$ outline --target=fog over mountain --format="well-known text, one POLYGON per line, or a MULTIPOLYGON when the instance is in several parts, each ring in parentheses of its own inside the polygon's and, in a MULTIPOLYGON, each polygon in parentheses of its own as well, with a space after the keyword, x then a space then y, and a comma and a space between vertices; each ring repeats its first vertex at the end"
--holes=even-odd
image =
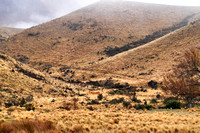
POLYGON ((41 23, 45 22, 50 20, 64 15, 89 4, 95 2, 95 0, 93 2, 86 0, 87 1, 75 0, 26 0, 1 0, 0 3, 0 26, 7 26, 12 27, 25 28, 41 23))
MULTIPOLYGON (((60 17, 80 8, 99 1, 124 1, 122 0, 0 0, 0 26, 5 26, 19 28, 26 28, 43 23, 56 18, 60 17)), ((200 2, 196 0, 166 0, 128 0, 130 1, 134 1, 152 3, 166 4, 173 5, 196 6, 200 5, 200 2)))

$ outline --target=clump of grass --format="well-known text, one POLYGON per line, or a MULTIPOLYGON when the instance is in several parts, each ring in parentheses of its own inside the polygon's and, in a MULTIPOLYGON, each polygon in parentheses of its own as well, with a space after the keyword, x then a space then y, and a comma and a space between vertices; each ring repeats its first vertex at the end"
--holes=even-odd
POLYGON ((74 98, 70 101, 64 101, 63 103, 63 107, 60 107, 67 110, 71 110, 74 109, 74 110, 78 109, 78 103, 79 99, 78 98, 74 98))
POLYGON ((84 131, 84 129, 82 125, 74 125, 72 129, 70 129, 69 133, 83 133, 84 131))
POLYGON ((17 133, 22 132, 32 133, 39 132, 48 132, 61 133, 61 131, 57 130, 56 129, 52 122, 50 121, 42 121, 34 120, 36 121, 32 120, 25 120, 21 121, 13 121, 10 123, 4 122, 0 123, 0 132, 3 133, 12 133, 12 132, 14 133, 19 132, 17 133))

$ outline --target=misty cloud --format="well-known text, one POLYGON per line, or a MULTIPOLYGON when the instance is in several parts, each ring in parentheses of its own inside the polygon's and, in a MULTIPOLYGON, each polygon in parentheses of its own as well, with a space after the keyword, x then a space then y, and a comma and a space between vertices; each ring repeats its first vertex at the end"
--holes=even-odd
POLYGON ((42 23, 53 19, 67 14, 68 13, 75 10, 87 5, 96 1, 86 0, 87 1, 79 0, 0 0, 0 26, 19 27, 28 27, 42 23))

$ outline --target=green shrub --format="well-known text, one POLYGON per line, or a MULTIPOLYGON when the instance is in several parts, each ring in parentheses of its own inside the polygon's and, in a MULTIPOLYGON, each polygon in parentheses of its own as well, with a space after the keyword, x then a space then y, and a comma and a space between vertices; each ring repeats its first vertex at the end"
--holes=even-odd
POLYGON ((146 109, 145 108, 145 105, 143 104, 138 104, 133 107, 137 110, 143 109, 142 110, 146 109))
POLYGON ((170 100, 178 100, 178 98, 174 97, 169 97, 165 98, 163 103, 165 104, 170 100))
POLYGON ((123 105, 126 109, 127 108, 130 106, 131 102, 125 101, 124 100, 123 105))
POLYGON ((174 100, 170 100, 166 102, 165 106, 166 108, 179 109, 183 106, 181 102, 174 100))
POLYGON ((91 110, 89 111, 94 111, 94 108, 91 106, 87 107, 87 109, 91 110))
POLYGON ((155 99, 151 99, 150 103, 152 104, 157 103, 157 100, 155 99))
POLYGON ((125 93, 121 90, 113 90, 115 91, 110 91, 109 94, 113 95, 118 94, 119 95, 123 95, 125 93))
POLYGON ((124 100, 123 96, 122 98, 117 99, 113 99, 110 101, 108 102, 111 104, 118 104, 123 102, 124 100))
POLYGON ((146 103, 145 108, 148 110, 155 109, 155 107, 151 105, 147 104, 146 103))
POLYGON ((99 99, 97 100, 102 100, 103 99, 103 95, 101 94, 99 94, 97 98, 99 99))
POLYGON ((123 95, 124 94, 122 90, 117 90, 115 93, 119 95, 123 95))
POLYGON ((115 95, 115 92, 114 91, 110 91, 109 94, 114 95, 115 95))
POLYGON ((141 100, 136 99, 138 98, 133 98, 132 101, 138 103, 142 103, 141 100))
POLYGON ((34 112, 35 108, 33 104, 26 104, 25 107, 26 110, 29 111, 33 110, 34 112))
POLYGON ((147 105, 143 104, 138 104, 133 107, 137 110, 141 110, 148 109, 146 110, 155 109, 155 107, 151 105, 145 104, 147 105))
POLYGON ((93 100, 89 103, 86 104, 89 105, 100 104, 98 100, 93 100))

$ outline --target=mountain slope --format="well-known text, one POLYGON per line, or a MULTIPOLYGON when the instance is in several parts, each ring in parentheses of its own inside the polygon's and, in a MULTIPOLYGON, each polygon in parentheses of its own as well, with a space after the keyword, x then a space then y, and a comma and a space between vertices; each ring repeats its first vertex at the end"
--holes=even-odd
POLYGON ((63 88, 67 88, 66 87, 68 84, 55 78, 47 74, 45 74, 34 69, 24 64, 19 62, 12 58, 0 52, 0 94, 1 100, 0 98, 0 103, 12 102, 22 98, 26 98, 30 96, 33 97, 46 97, 44 96, 52 97, 52 95, 57 96, 64 96, 60 94, 63 94, 67 95, 68 93, 64 92, 63 88))
POLYGON ((22 31, 24 29, 20 29, 5 27, 0 27, 0 42, 6 39, 11 36, 16 34, 22 31))
POLYGON ((162 76, 167 72, 171 70, 172 66, 183 56, 183 52, 187 49, 193 47, 195 47, 200 44, 200 21, 196 21, 189 25, 169 34, 150 43, 117 55, 100 62, 97 64, 91 67, 92 71, 108 73, 115 75, 121 76, 121 78, 125 75, 130 78, 135 79, 137 79, 136 82, 140 82, 147 81, 154 79, 160 81, 162 80, 162 76))
POLYGON ((6 42, 0 45, 1 50, 17 59, 22 56, 27 58, 27 63, 30 63, 35 66, 49 64, 56 66, 65 65, 74 68, 84 68, 89 64, 91 65, 97 62, 119 53, 130 49, 153 40, 181 27, 184 26, 194 18, 196 14, 200 12, 200 9, 196 7, 182 7, 140 3, 123 1, 124 2, 100 2, 84 8, 63 17, 26 30, 12 37, 6 42), (116 47, 118 48, 114 50, 114 54, 109 54, 109 51, 116 47))

